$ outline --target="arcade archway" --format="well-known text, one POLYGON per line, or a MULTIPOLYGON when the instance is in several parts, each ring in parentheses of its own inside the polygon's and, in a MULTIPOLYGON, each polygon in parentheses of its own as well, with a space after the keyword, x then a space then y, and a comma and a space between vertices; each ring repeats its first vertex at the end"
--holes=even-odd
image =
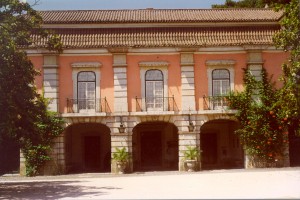
POLYGON ((201 127, 200 142, 202 152, 201 155, 201 163, 202 169, 223 169, 240 168, 244 168, 244 154, 242 146, 238 137, 233 133, 238 127, 238 123, 234 121, 230 120, 214 120, 207 122, 201 127))
POLYGON ((145 123, 142 123, 136 126, 133 130, 133 171, 155 171, 174 170, 178 170, 178 130, 176 126, 170 123, 160 122, 149 122, 145 123))
POLYGON ((70 126, 66 129, 65 136, 65 147, 66 169, 67 173, 95 172, 110 172, 111 170, 110 164, 111 160, 111 144, 110 129, 106 126, 101 124, 93 123, 81 123, 70 126))

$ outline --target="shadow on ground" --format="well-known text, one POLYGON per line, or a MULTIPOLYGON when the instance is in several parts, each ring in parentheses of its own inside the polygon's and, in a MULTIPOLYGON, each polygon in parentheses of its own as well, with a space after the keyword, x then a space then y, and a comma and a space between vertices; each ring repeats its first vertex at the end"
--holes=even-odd
POLYGON ((31 183, 33 182, 4 183, 0 183, 0 199, 49 199, 72 198, 87 198, 93 196, 99 196, 108 194, 108 191, 111 190, 121 189, 122 188, 108 187, 94 187, 75 185, 80 181, 56 181, 54 182, 37 182, 31 183))

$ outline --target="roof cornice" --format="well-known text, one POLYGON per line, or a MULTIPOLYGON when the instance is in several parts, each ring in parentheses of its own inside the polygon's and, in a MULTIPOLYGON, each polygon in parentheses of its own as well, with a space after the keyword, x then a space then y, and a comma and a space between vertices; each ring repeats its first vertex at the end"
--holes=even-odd
POLYGON ((220 22, 218 23, 129 23, 125 24, 121 23, 107 24, 43 24, 42 28, 57 29, 61 28, 65 29, 68 28, 72 29, 81 28, 145 28, 166 27, 217 27, 227 27, 252 26, 268 26, 272 25, 275 26, 280 24, 277 22, 220 22))

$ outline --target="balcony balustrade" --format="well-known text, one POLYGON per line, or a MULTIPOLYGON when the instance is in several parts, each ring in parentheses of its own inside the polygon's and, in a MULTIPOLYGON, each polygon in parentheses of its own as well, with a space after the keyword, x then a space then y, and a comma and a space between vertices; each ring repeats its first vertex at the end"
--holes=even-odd
POLYGON ((106 98, 96 99, 72 99, 68 98, 67 101, 67 112, 70 113, 111 113, 111 111, 106 98))
POLYGON ((204 110, 220 110, 227 109, 228 107, 228 101, 227 96, 205 96, 204 94, 203 98, 204 106, 204 110))
POLYGON ((174 96, 172 97, 162 97, 144 98, 140 98, 136 97, 136 111, 138 112, 157 111, 178 111, 178 109, 174 96))

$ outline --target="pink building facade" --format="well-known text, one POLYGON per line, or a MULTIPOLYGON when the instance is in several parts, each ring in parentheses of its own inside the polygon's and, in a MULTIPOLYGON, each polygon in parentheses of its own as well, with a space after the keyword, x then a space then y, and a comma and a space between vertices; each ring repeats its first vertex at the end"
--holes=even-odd
POLYGON ((36 78, 36 84, 40 90, 44 89, 44 96, 52 99, 49 109, 59 112, 65 120, 65 130, 56 141, 53 152, 53 159, 45 168, 46 174, 89 172, 117 172, 115 163, 111 158, 117 147, 125 147, 131 155, 131 160, 127 167, 128 172, 138 171, 185 170, 183 152, 189 146, 195 147, 201 151, 201 158, 198 163, 198 169, 211 169, 246 168, 250 167, 238 137, 233 133, 238 127, 238 123, 234 118, 234 110, 227 109, 226 94, 230 91, 239 91, 243 89, 243 68, 248 67, 257 75, 264 66, 276 81, 281 73, 281 65, 286 59, 288 55, 281 50, 276 49, 272 42, 272 37, 280 28, 279 23, 282 13, 267 9, 203 10, 196 9, 176 10, 166 10, 147 9, 141 10, 63 11, 42 11, 44 27, 55 31, 61 38, 64 45, 63 53, 55 54, 44 49, 44 42, 36 37, 36 42, 27 52, 35 67, 42 71, 42 76, 36 78))

